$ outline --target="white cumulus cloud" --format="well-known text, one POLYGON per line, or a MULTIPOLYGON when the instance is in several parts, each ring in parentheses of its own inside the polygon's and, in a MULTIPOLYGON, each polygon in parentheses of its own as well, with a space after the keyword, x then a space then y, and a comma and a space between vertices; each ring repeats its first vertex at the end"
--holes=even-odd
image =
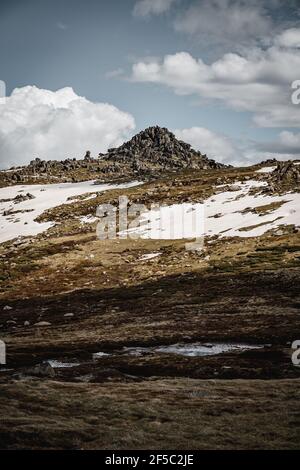
MULTIPOLYGON (((300 49, 294 46, 298 44, 293 40, 288 40, 289 46, 283 46, 282 34, 274 39, 273 44, 266 49, 256 47, 250 48, 242 55, 235 53, 226 53, 218 60, 210 64, 205 63, 201 58, 195 58, 187 52, 180 52, 170 55, 166 55, 162 60, 142 61, 135 63, 132 70, 132 81, 149 82, 165 85, 173 89, 176 94, 186 95, 195 94, 206 100, 208 99, 221 101, 231 108, 240 111, 249 111, 253 113, 255 123, 261 127, 300 127, 300 106, 293 105, 291 99, 292 92, 291 87, 292 82, 300 77, 300 49), (282 45, 277 45, 279 40, 282 45)), ((291 30, 286 30, 287 38, 291 30)), ((292 38, 296 37, 294 28, 292 38)))
POLYGON ((194 149, 201 151, 202 154, 207 154, 208 157, 220 162, 233 164, 238 163, 243 159, 241 154, 233 142, 229 137, 214 132, 208 129, 201 127, 191 127, 193 128, 179 129, 175 129, 174 133, 177 138, 191 144, 194 149))
POLYGON ((300 29, 298 28, 292 28, 288 30, 287 30, 280 34, 277 38, 277 44, 281 46, 286 47, 300 48, 300 29))
POLYGON ((255 143, 255 149, 260 152, 263 152, 268 155, 272 155, 280 159, 291 159, 300 158, 300 133, 296 133, 289 131, 285 130, 280 132, 278 136, 274 141, 270 142, 255 143))
POLYGON ((26 164, 35 157, 58 160, 70 157, 82 157, 87 149, 94 155, 106 151, 107 148, 119 145, 130 136, 135 128, 134 118, 129 114, 121 111, 114 106, 104 103, 94 103, 76 94, 72 88, 64 88, 54 92, 38 88, 34 86, 28 86, 21 88, 15 89, 12 94, 0 103, 0 167, 5 168, 13 165, 26 164))
POLYGON ((300 158, 300 133, 294 133, 290 131, 281 131, 276 139, 270 142, 260 142, 248 140, 242 142, 220 133, 214 132, 206 128, 196 126, 191 128, 181 129, 176 129, 173 131, 177 138, 191 144, 193 148, 207 154, 208 157, 220 162, 237 166, 247 166, 274 157, 280 160, 291 160, 300 158))

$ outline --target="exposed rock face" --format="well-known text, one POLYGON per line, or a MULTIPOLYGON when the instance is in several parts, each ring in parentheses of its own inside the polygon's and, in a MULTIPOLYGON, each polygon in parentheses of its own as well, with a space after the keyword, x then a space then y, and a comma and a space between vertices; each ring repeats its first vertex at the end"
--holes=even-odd
POLYGON ((109 162, 129 165, 138 174, 155 172, 163 170, 168 171, 187 168, 198 169, 222 168, 224 165, 217 163, 213 160, 208 159, 206 155, 202 155, 201 152, 196 151, 187 143, 177 140, 174 134, 167 129, 156 126, 150 127, 136 135, 129 141, 125 143, 118 148, 109 149, 107 154, 102 158, 109 162))
POLYGON ((286 162, 279 162, 275 170, 270 174, 269 179, 269 188, 275 191, 286 190, 300 190, 300 165, 295 164, 291 160, 286 162))

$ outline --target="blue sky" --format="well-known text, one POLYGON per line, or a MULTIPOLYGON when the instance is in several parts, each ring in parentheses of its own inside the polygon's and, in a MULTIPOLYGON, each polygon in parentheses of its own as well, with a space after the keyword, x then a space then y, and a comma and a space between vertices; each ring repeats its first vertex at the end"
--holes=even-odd
POLYGON ((0 79, 5 81, 7 98, 0 106, 0 159, 2 167, 25 162, 38 154, 43 158, 63 158, 71 155, 78 157, 89 147, 93 153, 105 151, 105 146, 115 145, 146 127, 156 124, 170 128, 202 151, 219 160, 244 164, 272 156, 277 149, 278 158, 293 158, 300 155, 299 106, 290 104, 291 83, 300 78, 300 9, 298 1, 264 0, 114 0, 109 1, 93 0, 2 0, 0 6, 0 79), (68 92, 56 95, 57 90, 73 88, 73 95, 68 92), (16 88, 20 89, 17 97, 13 95, 16 88), (114 109, 105 107, 104 103, 114 106, 114 109), (69 138, 76 133, 77 139, 69 138))

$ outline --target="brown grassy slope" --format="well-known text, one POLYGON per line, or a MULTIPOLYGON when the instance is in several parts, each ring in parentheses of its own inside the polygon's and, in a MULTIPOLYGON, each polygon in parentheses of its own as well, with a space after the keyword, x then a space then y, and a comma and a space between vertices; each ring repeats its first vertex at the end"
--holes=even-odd
MULTIPOLYGON (((67 208, 62 206, 44 214, 43 220, 56 220, 63 223, 32 239, 32 243, 16 246, 10 243, 0 246, 1 270, 0 335, 8 344, 8 366, 19 366, 22 372, 0 372, 0 448, 76 448, 149 449, 258 448, 299 448, 299 378, 300 369, 291 365, 289 343, 298 338, 300 297, 300 246, 299 233, 289 226, 279 234, 269 233, 260 238, 216 240, 206 245, 203 253, 197 254, 185 251, 184 242, 132 240, 102 242, 96 239, 95 226, 81 226, 76 217, 94 213, 97 204, 116 200, 118 191, 97 196, 96 200, 76 202, 67 208), (208 358, 185 358, 168 355, 133 357, 126 355, 105 357, 94 364, 83 364, 77 368, 56 372, 56 382, 38 378, 29 378, 24 367, 49 358, 74 357, 89 361, 91 352, 134 345, 169 344, 179 341, 239 341, 274 344, 272 348, 256 352, 229 354, 208 358), (141 255, 157 251, 162 254, 153 260, 141 261, 141 255), (34 326, 39 321, 50 322, 48 327, 34 326), (78 383, 84 376, 93 383, 78 383), (2 310, 8 304, 13 310, 2 310), (199 380, 207 377, 219 380, 199 380), (136 375, 129 379, 124 374, 136 375), (269 378, 265 382, 256 378, 269 378)), ((186 172, 128 191, 135 202, 146 202, 199 200, 212 194, 215 185, 253 176, 253 170, 232 169, 212 174, 186 172)))
MULTIPOLYGON (((215 340, 263 342, 282 345, 293 340, 299 325, 299 307, 300 303, 299 278, 300 241, 298 232, 289 227, 283 230, 281 236, 270 232, 259 238, 216 240, 212 243, 206 243, 203 253, 186 252, 183 241, 119 240, 97 241, 95 226, 72 225, 74 212, 78 215, 86 214, 95 201, 77 201, 71 206, 62 206, 54 210, 62 225, 34 239, 31 244, 16 246, 9 243, 1 247, 2 262, 2 282, 0 331, 8 344, 11 357, 56 354, 81 350, 95 350, 104 344, 116 347, 133 342, 140 344, 177 342, 187 336, 191 340, 215 340), (154 251, 162 254, 157 258, 141 262, 141 256, 154 251), (51 326, 41 329, 33 325, 40 321, 50 322, 51 326), (67 210, 71 213, 70 220, 60 216, 67 210), (7 303, 14 308, 9 311, 1 310, 7 303), (65 318, 66 313, 74 313, 72 318, 65 318)), ((231 169, 217 173, 219 175, 186 172, 146 186, 129 189, 128 194, 136 201, 156 202, 166 198, 170 201, 201 198, 203 194, 211 193, 223 173, 223 182, 238 179, 254 171, 231 169)), ((118 191, 100 195, 98 203, 117 199, 118 191)), ((49 213, 45 217, 50 218, 56 214, 49 213)))
POLYGON ((108 383, 103 385, 93 384, 68 384, 46 381, 41 382, 25 381, 1 385, 0 404, 1 408, 0 427, 0 447, 6 449, 180 449, 298 449, 300 444, 300 393, 300 380, 266 381, 199 381, 183 379, 174 380, 152 380, 136 384, 108 383))

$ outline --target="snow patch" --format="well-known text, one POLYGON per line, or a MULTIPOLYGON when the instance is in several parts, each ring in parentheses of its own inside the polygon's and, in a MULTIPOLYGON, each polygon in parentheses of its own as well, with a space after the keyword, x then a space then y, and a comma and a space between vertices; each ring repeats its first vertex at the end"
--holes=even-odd
POLYGON ((276 168, 276 166, 270 166, 268 167, 264 167, 256 171, 256 173, 260 173, 264 174, 265 173, 269 173, 273 172, 276 168))
POLYGON ((90 193, 101 192, 114 189, 126 189, 141 184, 140 182, 134 182, 122 184, 95 184, 95 180, 77 183, 46 184, 28 185, 18 185, 0 188, 0 219, 0 243, 22 236, 33 236, 42 233, 54 225, 54 222, 37 223, 35 219, 47 210, 65 204, 71 204, 75 201, 67 199, 83 194, 90 193), (19 202, 16 204, 13 199, 20 194, 25 194, 30 193, 35 198, 19 202))
POLYGON ((268 183, 262 182, 249 181, 239 191, 235 192, 233 197, 232 192, 223 192, 213 196, 205 201, 205 234, 210 236, 217 235, 221 237, 233 236, 244 237, 254 237, 263 235, 268 230, 279 227, 281 225, 300 225, 300 193, 290 193, 279 196, 272 196, 260 194, 248 194, 251 189, 265 186, 268 183), (252 209, 278 202, 283 203, 280 207, 272 211, 261 214, 249 211, 252 209), (242 231, 249 227, 254 227, 250 230, 242 231))
POLYGON ((80 217, 80 221, 81 225, 87 224, 91 224, 99 220, 98 218, 91 215, 86 216, 80 217))
POLYGON ((255 237, 263 235, 268 230, 277 228, 282 225, 291 225, 300 226, 300 193, 288 193, 280 196, 259 194, 251 194, 252 189, 265 187, 268 183, 263 181, 250 180, 241 185, 241 182, 236 183, 237 189, 233 191, 225 191, 215 194, 202 203, 187 203, 165 206, 141 214, 139 226, 129 229, 126 234, 139 238, 152 239, 185 239, 206 236, 233 237, 255 237), (281 207, 258 213, 251 210, 258 207, 269 205, 275 203, 281 203, 281 207))
POLYGON ((157 257, 161 255, 163 253, 149 253, 144 255, 139 258, 140 261, 144 261, 152 259, 157 257))

